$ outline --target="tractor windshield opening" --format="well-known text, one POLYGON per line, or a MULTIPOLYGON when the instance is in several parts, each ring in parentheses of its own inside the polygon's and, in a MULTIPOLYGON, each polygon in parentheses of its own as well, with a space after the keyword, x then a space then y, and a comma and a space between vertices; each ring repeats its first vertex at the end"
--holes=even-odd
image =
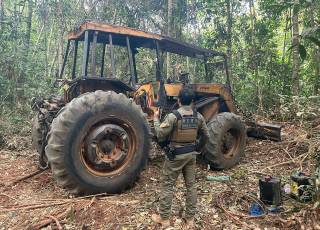
POLYGON ((131 61, 132 63, 132 54, 133 50, 130 46, 130 41, 128 41, 130 50, 131 57, 128 56, 128 46, 116 44, 120 41, 115 42, 113 34, 103 34, 96 31, 85 31, 84 36, 73 40, 68 40, 67 50, 65 56, 65 65, 72 65, 72 72, 61 72, 61 78, 62 75, 70 77, 73 79, 79 77, 96 77, 115 78, 117 75, 120 80, 124 80, 129 75, 131 70, 127 64, 131 61), (73 57, 68 59, 68 58, 68 57, 71 52, 73 57), (69 59, 72 59, 72 62, 69 59))
POLYGON ((139 79, 139 83, 143 83, 155 81, 155 74, 157 70, 157 56, 155 50, 144 48, 138 48, 136 51, 136 63, 137 75, 139 79))
POLYGON ((187 83, 211 83, 226 84, 228 81, 227 65, 225 58, 220 56, 217 56, 205 58, 195 58, 183 56, 182 55, 170 54, 170 68, 165 68, 165 74, 168 83, 180 82, 187 83))
POLYGON ((207 65, 208 77, 207 81, 217 83, 224 84, 229 81, 228 80, 227 66, 225 65, 227 64, 225 59, 221 57, 217 56, 208 59, 206 65, 207 65))

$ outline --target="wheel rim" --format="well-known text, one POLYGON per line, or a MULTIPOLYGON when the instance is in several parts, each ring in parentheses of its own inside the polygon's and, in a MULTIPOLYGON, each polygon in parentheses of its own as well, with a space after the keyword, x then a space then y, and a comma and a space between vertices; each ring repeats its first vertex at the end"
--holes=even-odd
POLYGON ((100 121, 91 127, 83 139, 81 151, 81 161, 87 170, 92 174, 98 176, 109 176, 120 173, 129 163, 135 153, 136 140, 133 129, 131 127, 128 122, 115 118, 100 121))
POLYGON ((231 128, 225 134, 223 138, 222 145, 222 152, 224 157, 229 159, 235 156, 236 155, 240 145, 241 141, 241 134, 239 130, 231 128))

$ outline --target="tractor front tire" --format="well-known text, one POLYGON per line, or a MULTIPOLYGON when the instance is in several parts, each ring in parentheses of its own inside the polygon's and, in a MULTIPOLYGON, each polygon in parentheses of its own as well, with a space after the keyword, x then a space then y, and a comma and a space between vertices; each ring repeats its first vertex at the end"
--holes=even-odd
POLYGON ((44 100, 39 100, 38 103, 41 102, 41 110, 38 104, 38 110, 32 120, 32 133, 31 131, 32 139, 32 147, 37 151, 39 160, 39 165, 40 169, 46 169, 48 166, 48 162, 47 158, 45 154, 45 146, 48 140, 46 139, 50 125, 53 119, 58 112, 64 105, 64 98, 59 95, 51 95, 44 100), (44 103, 47 106, 43 106, 44 103))
POLYGON ((209 163, 211 168, 219 170, 228 169, 232 167, 237 164, 244 155, 244 151, 246 142, 246 131, 245 126, 240 117, 232 113, 224 112, 226 113, 221 113, 212 118, 207 125, 210 133, 210 138, 208 142, 205 147, 204 156, 205 160, 209 163))
POLYGON ((48 167, 48 164, 47 159, 44 153, 44 149, 43 145, 44 139, 44 132, 45 127, 42 126, 44 125, 40 123, 39 118, 39 113, 37 113, 32 120, 32 147, 37 151, 38 155, 39 163, 39 167, 40 169, 44 169, 48 167))
POLYGON ((40 155, 40 153, 42 149, 43 136, 42 133, 41 125, 38 117, 39 115, 40 114, 36 113, 32 120, 32 133, 31 131, 32 137, 32 146, 40 155))
POLYGON ((64 107, 53 121, 49 134, 48 141, 46 148, 46 154, 54 176, 59 184, 73 194, 119 193, 133 186, 146 162, 150 146, 150 133, 148 124, 140 107, 135 104, 133 100, 128 98, 124 95, 110 91, 106 92, 100 90, 93 92, 84 94, 79 97, 74 99, 64 107))

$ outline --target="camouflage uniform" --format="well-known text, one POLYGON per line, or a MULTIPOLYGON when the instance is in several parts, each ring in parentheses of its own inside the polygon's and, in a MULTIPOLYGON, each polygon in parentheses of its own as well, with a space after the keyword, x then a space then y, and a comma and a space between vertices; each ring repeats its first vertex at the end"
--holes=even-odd
MULTIPOLYGON (((176 181, 180 173, 182 172, 187 190, 186 199, 186 218, 189 219, 195 215, 196 209, 197 197, 196 192, 195 175, 196 157, 195 152, 191 152, 175 156, 174 160, 169 160, 166 156, 163 169, 163 184, 162 191, 160 195, 160 206, 159 211, 162 219, 168 219, 170 216, 172 200, 176 181)), ((171 141, 171 145, 175 147, 181 147, 191 143, 178 143, 173 141, 173 136, 177 129, 178 118, 173 113, 169 113, 161 125, 159 119, 154 119, 154 125, 156 134, 159 141, 164 141, 167 137, 171 141)), ((201 114, 197 112, 197 118, 198 126, 195 130, 196 136, 201 134, 206 141, 209 137, 209 133, 206 125, 205 120, 201 114)), ((193 113, 191 106, 183 106, 178 109, 178 111, 182 116, 187 115, 192 115, 193 113)), ((179 137, 179 132, 176 136, 176 138, 179 137)))

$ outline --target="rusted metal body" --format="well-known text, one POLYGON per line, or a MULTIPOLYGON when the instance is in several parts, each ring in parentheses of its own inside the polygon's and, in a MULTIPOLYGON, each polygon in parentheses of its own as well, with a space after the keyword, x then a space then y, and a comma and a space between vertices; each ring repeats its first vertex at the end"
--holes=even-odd
POLYGON ((82 163, 93 175, 102 176, 110 176, 115 175, 122 171, 127 165, 134 156, 135 145, 137 136, 136 131, 127 126, 117 118, 111 118, 107 122, 109 124, 104 124, 87 130, 88 135, 85 139, 81 153, 81 159, 82 163))
POLYGON ((211 57, 221 56, 225 69, 225 75, 226 79, 225 84, 188 84, 189 87, 193 88, 197 95, 197 99, 195 105, 208 121, 219 112, 235 112, 233 104, 230 82, 228 74, 226 54, 208 49, 201 48, 171 38, 130 28, 92 22, 86 22, 77 29, 69 34, 65 59, 66 61, 72 42, 74 52, 73 56, 72 81, 67 84, 65 95, 66 103, 82 94, 88 92, 92 92, 96 90, 111 90, 119 93, 123 93, 131 97, 135 98, 136 102, 141 103, 142 108, 148 115, 150 120, 152 120, 154 111, 160 107, 165 115, 177 106, 176 98, 180 90, 185 84, 185 82, 168 82, 164 79, 162 66, 161 53, 168 52, 203 60, 206 67, 206 75, 208 75, 207 59, 211 57), (156 67, 155 81, 149 83, 139 84, 136 68, 136 60, 135 56, 138 48, 147 48, 155 50, 157 58, 156 67), (114 46, 120 46, 127 47, 130 73, 129 85, 115 78, 114 46), (110 75, 113 77, 108 79, 104 77, 105 61, 105 54, 108 47, 111 64, 110 75), (83 44, 83 53, 81 69, 81 73, 77 76, 76 71, 78 48, 81 41, 83 44), (97 47, 102 49, 102 56, 100 60, 100 73, 97 75, 97 57, 96 53, 97 47), (89 55, 91 52, 91 73, 88 72, 89 67, 89 55), (216 100, 205 103, 206 99, 216 97, 216 100))
MULTIPOLYGON (((206 145, 202 145, 200 157, 214 168, 221 169, 228 169, 237 164, 244 155, 246 132, 245 124, 236 113, 228 71, 227 56, 223 53, 198 47, 167 37, 130 28, 92 22, 86 22, 77 29, 69 34, 64 60, 60 75, 64 91, 64 99, 34 101, 33 106, 37 113, 33 128, 32 137, 40 157, 40 166, 45 169, 50 164, 53 173, 59 184, 76 194, 85 193, 118 193, 132 186, 145 164, 150 147, 149 139, 155 111, 161 109, 161 119, 174 110, 178 108, 178 94, 183 87, 191 87, 195 93, 193 107, 202 114, 208 125, 211 139, 206 145), (212 81, 210 67, 219 66, 223 68, 222 74, 224 79, 223 83, 205 83, 191 84, 187 73, 177 77, 177 80, 165 79, 163 67, 163 52, 168 52, 202 60, 205 72, 205 79, 212 81), (141 83, 137 74, 136 55, 142 48, 147 48, 155 52, 155 59, 156 70, 152 81, 141 83), (128 64, 129 76, 123 81, 116 76, 117 65, 115 55, 116 50, 114 46, 120 46, 126 49, 128 64), (70 53, 72 58, 69 76, 64 77, 64 70, 70 53), (212 66, 208 61, 209 59, 215 61, 212 66), (106 66, 106 58, 110 65, 106 66)), ((281 133, 274 127, 253 123, 248 134, 261 138, 270 137, 274 139, 281 133)), ((199 137, 199 143, 201 143, 203 138, 199 137)))
POLYGON ((156 49, 157 43, 159 44, 159 48, 163 51, 168 52, 179 54, 184 56, 188 56, 196 58, 201 58, 205 56, 209 57, 212 56, 225 56, 224 53, 207 49, 200 48, 190 44, 165 36, 160 35, 139 30, 131 28, 101 23, 93 22, 89 21, 82 24, 79 28, 74 31, 69 33, 68 40, 73 40, 84 41, 86 31, 89 31, 88 35, 90 41, 93 41, 93 36, 94 32, 98 32, 97 43, 105 43, 105 44, 110 42, 110 33, 113 40, 113 45, 122 46, 127 46, 127 37, 129 37, 131 48, 141 47, 153 49, 156 49))
MULTIPOLYGON (((160 108, 162 117, 178 107, 177 97, 182 87, 187 86, 192 88, 196 95, 193 106, 202 114, 208 123, 214 119, 217 115, 224 112, 235 113, 232 91, 229 78, 227 58, 224 53, 202 48, 171 38, 130 28, 93 22, 86 22, 77 29, 69 34, 63 65, 61 69, 60 78, 63 78, 64 70, 67 62, 68 54, 72 54, 72 66, 68 80, 63 80, 64 90, 64 100, 63 105, 85 93, 92 92, 99 90, 121 93, 132 99, 141 106, 149 121, 153 121, 154 111, 160 108), (164 52, 168 52, 202 60, 205 68, 205 79, 210 79, 208 58, 219 57, 217 63, 224 68, 225 80, 224 84, 209 83, 189 84, 188 73, 174 82, 164 77, 163 62, 162 57, 164 52), (154 81, 140 84, 136 66, 136 55, 140 48, 147 48, 155 51, 156 57, 156 69, 154 81), (126 48, 128 56, 128 65, 130 72, 128 83, 119 80, 116 75, 115 51, 114 46, 121 46, 126 48), (110 69, 106 71, 105 58, 110 58, 110 69), (106 73, 111 77, 105 78, 106 73)), ((92 174, 103 175, 109 175, 122 168, 129 162, 122 159, 130 159, 134 140, 121 139, 125 136, 132 136, 133 130, 128 130, 115 120, 111 121, 112 125, 103 125, 87 130, 88 134, 82 149, 82 162, 92 174), (109 142, 102 139, 97 146, 94 142, 101 136, 108 136, 109 142), (99 154, 101 152, 105 153, 109 156, 99 154), (91 159, 99 159, 98 163, 91 159), (111 130, 109 134, 105 130, 111 130), (99 165, 99 161, 103 166, 99 165)), ((268 138, 271 134, 271 139, 280 140, 280 129, 271 128, 272 132, 263 132, 265 126, 261 125, 251 125, 249 135, 260 138, 268 138)), ((49 118, 44 120, 39 109, 42 128, 41 133, 42 137, 40 154, 43 156, 48 131, 53 118, 57 114, 58 110, 53 114, 52 110, 46 110, 49 118)))
MULTIPOLYGON (((231 92, 229 88, 223 85, 213 84, 188 84, 188 87, 192 88, 196 92, 198 99, 194 105, 197 109, 203 115, 207 122, 215 115, 220 112, 235 112, 232 99, 231 92)), ((155 111, 159 107, 157 99, 157 90, 161 87, 159 82, 156 84, 152 83, 144 84, 138 88, 134 95, 137 97, 142 95, 146 95, 146 106, 150 112, 150 110, 155 111)), ((177 97, 179 92, 184 85, 181 83, 176 83, 172 84, 164 84, 165 94, 168 97, 177 97)), ((151 119, 153 114, 148 113, 151 119)), ((169 100, 169 105, 173 105, 172 104, 169 100)), ((171 110, 176 108, 174 106, 171 110)))
MULTIPOLYGON (((210 78, 208 71, 208 58, 213 57, 220 57, 223 59, 213 64, 217 63, 225 68, 225 84, 187 84, 196 92, 197 98, 195 105, 200 113, 201 111, 207 122, 217 114, 223 112, 236 112, 234 107, 233 98, 228 71, 227 57, 224 53, 207 49, 200 48, 190 44, 168 37, 135 29, 107 24, 88 21, 81 25, 80 27, 69 33, 66 54, 65 59, 66 61, 72 42, 74 47, 72 73, 71 77, 73 80, 68 83, 65 92, 65 100, 67 104, 74 98, 86 92, 92 92, 96 90, 111 90, 135 98, 136 102, 141 104, 143 109, 148 115, 149 120, 153 120, 153 114, 156 109, 160 107, 165 115, 166 114, 177 107, 176 98, 180 90, 185 84, 185 82, 179 82, 167 83, 163 75, 161 55, 164 51, 194 58, 202 59, 205 66, 206 79, 210 78), (156 66, 155 81, 143 84, 139 84, 136 67, 136 56, 138 48, 147 48, 155 50, 157 59, 156 66), (122 46, 127 48, 130 73, 129 85, 117 79, 115 75, 115 69, 114 46, 122 46), (77 75, 76 70, 78 49, 80 41, 83 43, 83 53, 81 69, 81 73, 77 75), (113 78, 104 78, 105 58, 108 49, 111 64, 110 75, 113 78), (96 50, 100 48, 102 50, 102 54, 100 58, 100 70, 97 74, 97 60, 96 50), (88 72, 89 66, 89 55, 91 52, 91 73, 88 72), (216 99, 208 103, 204 103, 207 99, 215 97, 216 99)), ((254 125, 251 121, 249 129, 248 135, 258 138, 270 138, 276 140, 280 140, 280 135, 281 129, 273 128, 274 132, 261 131, 269 128, 270 124, 254 125)))
MULTIPOLYGON (((161 52, 168 52, 190 57, 206 60, 210 57, 219 56, 223 58, 224 65, 227 66, 227 62, 226 55, 223 53, 207 49, 200 48, 190 44, 168 37, 142 31, 130 28, 93 22, 86 22, 73 32, 69 33, 65 59, 66 61, 71 42, 74 42, 74 50, 72 78, 76 78, 75 69, 78 50, 78 42, 84 42, 81 72, 81 78, 90 75, 103 77, 104 58, 107 44, 109 48, 111 64, 111 72, 113 77, 115 73, 114 51, 113 46, 120 46, 127 47, 129 63, 131 75, 131 82, 133 85, 138 82, 135 61, 135 55, 137 52, 137 48, 146 48, 156 50, 157 58, 157 80, 161 80, 160 61, 161 52), (96 47, 99 45, 103 49, 99 76, 96 72, 96 47), (90 51, 92 54, 92 67, 91 73, 88 73, 89 57, 90 51)), ((226 70, 227 82, 229 82, 228 72, 226 70)), ((64 68, 63 66, 60 77, 62 75, 64 68)), ((204 62, 206 67, 207 66, 207 62, 204 62)), ((208 74, 206 68, 206 75, 208 74)))

